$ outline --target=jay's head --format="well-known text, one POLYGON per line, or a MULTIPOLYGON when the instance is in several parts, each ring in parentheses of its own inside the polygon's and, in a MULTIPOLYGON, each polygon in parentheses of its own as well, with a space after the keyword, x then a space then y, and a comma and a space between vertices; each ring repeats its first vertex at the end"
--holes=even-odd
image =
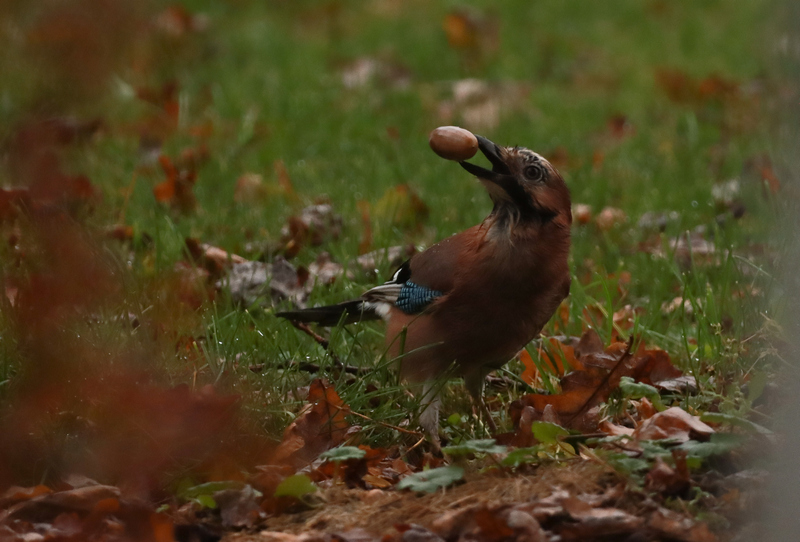
POLYGON ((479 148, 493 166, 491 170, 463 161, 459 164, 483 183, 494 203, 494 212, 501 218, 509 218, 513 223, 530 221, 548 221, 556 219, 563 222, 568 226, 571 221, 571 203, 569 191, 561 176, 551 164, 540 155, 526 148, 520 147, 502 147, 481 136, 477 136, 479 148))

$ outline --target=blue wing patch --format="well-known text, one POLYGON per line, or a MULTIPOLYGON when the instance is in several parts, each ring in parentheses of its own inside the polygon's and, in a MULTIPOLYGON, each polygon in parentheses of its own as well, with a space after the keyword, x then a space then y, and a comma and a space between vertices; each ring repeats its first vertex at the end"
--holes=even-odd
POLYGON ((394 305, 406 314, 415 314, 421 312, 432 302, 443 295, 443 292, 418 285, 410 281, 406 281, 403 285, 397 298, 394 305))

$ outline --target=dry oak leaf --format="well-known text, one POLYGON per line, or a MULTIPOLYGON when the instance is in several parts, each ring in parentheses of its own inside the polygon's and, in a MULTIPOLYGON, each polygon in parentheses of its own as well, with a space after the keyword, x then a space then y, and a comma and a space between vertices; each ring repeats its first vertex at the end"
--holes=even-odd
POLYGON ((159 158, 159 162, 166 176, 165 180, 153 188, 153 193, 156 200, 160 202, 167 203, 183 212, 190 212, 195 210, 197 206, 197 201, 192 189, 197 179, 197 174, 193 163, 185 167, 179 167, 168 157, 162 154, 159 158))
MULTIPOLYGON (((548 395, 542 394, 527 394, 512 403, 511 416, 518 428, 526 407, 532 407, 535 412, 534 420, 543 420, 546 411, 550 420, 562 426, 587 432, 597 430, 596 407, 607 400, 611 392, 618 387, 622 376, 628 376, 637 381, 653 385, 659 382, 676 378, 682 374, 671 362, 667 353, 659 349, 647 349, 642 343, 634 354, 631 349, 633 341, 626 343, 617 342, 604 349, 600 338, 594 330, 588 330, 574 348, 575 369, 560 379, 561 393, 548 395)), ((561 345, 564 353, 573 347, 561 345)))
POLYGON ((238 264, 246 263, 248 260, 238 255, 226 251, 218 247, 205 243, 200 243, 196 238, 185 238, 185 244, 189 253, 194 261, 208 271, 215 280, 225 274, 233 265, 238 264))
POLYGON ((302 467, 315 459, 322 453, 340 444, 344 441, 349 425, 344 417, 350 408, 341 399, 333 387, 323 379, 316 379, 311 384, 309 389, 308 404, 303 407, 298 416, 284 432, 282 441, 269 462, 273 464, 288 464, 295 467, 302 467))
POLYGON ((664 411, 656 414, 642 423, 633 433, 633 437, 638 440, 653 440, 668 439, 685 442, 691 439, 698 440, 707 440, 714 431, 711 427, 701 421, 698 416, 693 416, 679 407, 672 407, 664 411))
POLYGON ((682 542, 717 542, 718 538, 711 532, 706 524, 697 522, 688 517, 683 516, 678 513, 662 507, 651 514, 648 519, 648 528, 658 534, 670 540, 674 540, 682 542))
POLYGON ((284 251, 287 258, 293 257, 306 245, 318 246, 328 239, 336 239, 341 235, 342 225, 342 217, 334 212, 333 207, 327 203, 320 203, 303 208, 299 215, 290 216, 281 230, 281 240, 284 245, 284 251))
POLYGON ((587 204, 575 203, 572 208, 573 222, 577 225, 584 225, 588 223, 592 220, 592 206, 587 204))
POLYGON ((657 492, 663 495, 672 496, 680 496, 685 494, 691 486, 691 482, 689 470, 687 462, 687 454, 685 450, 672 449, 672 454, 675 465, 674 468, 669 465, 660 457, 656 457, 655 464, 645 477, 645 488, 649 491, 657 492))
POLYGON ((598 227, 601 231, 609 231, 615 226, 624 222, 627 221, 627 215, 623 210, 612 207, 606 207, 595 217, 595 221, 598 227))

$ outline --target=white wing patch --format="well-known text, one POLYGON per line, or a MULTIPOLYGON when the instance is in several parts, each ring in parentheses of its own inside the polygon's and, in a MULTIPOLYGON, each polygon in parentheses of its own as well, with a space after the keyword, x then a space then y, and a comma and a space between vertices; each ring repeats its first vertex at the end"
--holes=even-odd
POLYGON ((373 302, 394 304, 398 298, 403 287, 403 284, 393 283, 388 283, 374 287, 361 295, 362 298, 367 302, 373 302))

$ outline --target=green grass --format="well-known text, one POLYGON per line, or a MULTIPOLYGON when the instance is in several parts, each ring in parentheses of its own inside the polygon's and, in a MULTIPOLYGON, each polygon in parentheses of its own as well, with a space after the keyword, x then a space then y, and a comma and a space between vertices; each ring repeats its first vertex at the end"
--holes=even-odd
MULTIPOLYGON (((89 220, 97 224, 115 223, 125 206, 125 221, 153 244, 112 248, 127 265, 131 295, 111 312, 140 314, 157 310, 171 298, 152 293, 161 276, 185 257, 183 239, 189 236, 251 258, 261 254, 247 247, 274 244, 287 217, 319 198, 327 198, 344 218, 344 233, 338 241, 303 249, 293 263, 308 265, 324 249, 344 264, 356 255, 362 227, 357 201, 377 202, 390 187, 407 182, 430 207, 430 219, 420 228, 399 228, 373 212, 374 248, 410 243, 427 245, 481 221, 491 208, 484 190, 456 164, 436 157, 427 146, 427 133, 436 126, 438 101, 449 99, 451 82, 469 77, 500 83, 524 83, 531 90, 484 135, 501 144, 526 146, 545 154, 563 146, 571 164, 562 170, 575 202, 623 208, 629 222, 603 233, 592 225, 574 227, 569 324, 558 333, 579 334, 588 323, 581 315, 585 307, 597 303, 609 316, 627 304, 643 309, 632 331, 669 352, 677 364, 696 375, 706 393, 686 401, 697 408, 721 400, 725 409, 741 408, 743 397, 732 393, 752 371, 763 371, 770 359, 755 362, 771 334, 762 331, 780 308, 768 259, 749 256, 753 244, 775 245, 770 233, 782 208, 744 168, 748 159, 773 149, 767 130, 757 118, 769 106, 765 89, 752 95, 749 89, 777 84, 763 64, 768 2, 620 2, 613 4, 577 2, 471 2, 470 6, 497 22, 498 44, 475 63, 448 45, 441 23, 455 3, 374 1, 214 2, 186 1, 188 9, 208 14, 211 24, 205 33, 159 44, 156 66, 147 71, 116 70, 100 100, 74 106, 78 115, 101 115, 110 128, 66 157, 72 170, 86 173, 103 191, 104 203, 89 220), (188 129, 209 122, 214 130, 206 140, 210 159, 200 167, 195 191, 200 209, 183 216, 154 201, 151 188, 163 178, 159 168, 139 169, 137 120, 155 111, 153 106, 135 98, 133 88, 175 79, 179 86, 179 127, 164 139, 163 152, 175 158, 182 148, 199 144, 188 129), (646 211, 677 211, 680 217, 665 230, 665 239, 703 225, 718 249, 714 262, 683 268, 671 257, 659 258, 636 249, 650 235, 635 225, 646 211), (659 69, 679 70, 698 80, 716 73, 743 86, 741 103, 676 104, 656 82, 659 69), (274 196, 252 205, 233 202, 235 180, 247 172, 262 174, 267 183, 275 183, 274 161, 284 161, 300 200, 274 196), (412 79, 403 89, 378 81, 353 90, 343 87, 340 67, 367 55, 405 68, 412 79), (747 211, 742 219, 717 226, 711 186, 734 177, 740 178, 747 211), (608 119, 622 113, 636 131, 618 142, 606 136, 608 119), (662 314, 661 306, 679 295, 691 300, 695 316, 662 314), (625 271, 632 277, 624 299, 617 291, 617 277, 625 271), (756 286, 762 294, 738 299, 737 291, 756 286), (597 151, 605 155, 601 166, 591 165, 597 151), (133 190, 126 207, 124 188, 132 184, 133 190)), ((403 393, 384 354, 381 327, 375 324, 331 330, 331 349, 347 364, 373 368, 364 378, 354 379, 334 370, 331 359, 318 345, 267 310, 234 308, 223 296, 203 307, 200 321, 175 322, 175 334, 203 338, 198 356, 176 356, 169 340, 159 337, 150 362, 167 367, 171 383, 216 383, 243 396, 246 408, 266 433, 277 439, 302 402, 291 394, 314 376, 286 367, 289 361, 313 360, 353 409, 390 424, 402 423, 415 402, 403 393)), ((311 304, 336 302, 359 294, 377 280, 358 273, 312 293, 311 304)), ((25 117, 28 85, 20 83, 6 90, 0 117, 7 127, 25 117)), ((4 341, 0 366, 0 394, 6 394, 24 356, 4 341)), ((449 386, 443 415, 468 411, 465 396, 459 386, 449 386)), ((384 444, 396 437, 380 425, 365 423, 367 441, 384 444)), ((611 336, 610 318, 597 325, 606 340, 611 336)), ((118 341, 110 328, 107 344, 118 341)), ((543 333, 555 334, 552 322, 543 333)))

